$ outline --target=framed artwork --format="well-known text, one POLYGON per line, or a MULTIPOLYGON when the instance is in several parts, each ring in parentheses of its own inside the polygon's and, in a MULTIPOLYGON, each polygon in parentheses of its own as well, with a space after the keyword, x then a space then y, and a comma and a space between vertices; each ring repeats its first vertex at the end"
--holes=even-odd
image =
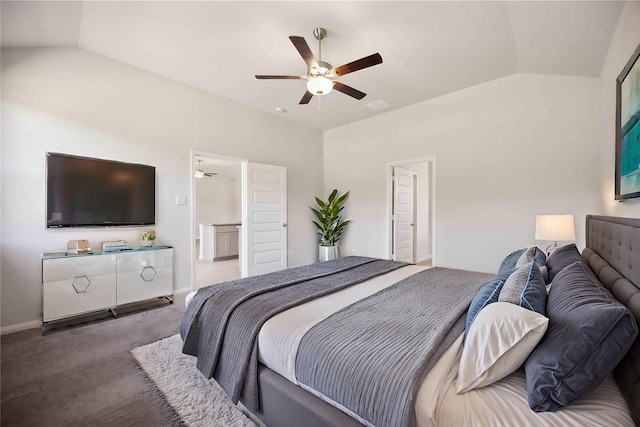
POLYGON ((622 200, 636 197, 640 197, 640 63, 638 59, 640 55, 640 45, 633 54, 616 80, 616 134, 615 175, 615 200, 622 200))

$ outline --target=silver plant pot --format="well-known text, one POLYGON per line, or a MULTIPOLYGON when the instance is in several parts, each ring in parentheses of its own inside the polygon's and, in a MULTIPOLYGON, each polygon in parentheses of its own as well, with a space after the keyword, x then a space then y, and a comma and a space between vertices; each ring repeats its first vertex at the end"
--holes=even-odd
POLYGON ((338 246, 324 246, 320 245, 319 248, 319 261, 327 261, 339 258, 339 253, 338 246))

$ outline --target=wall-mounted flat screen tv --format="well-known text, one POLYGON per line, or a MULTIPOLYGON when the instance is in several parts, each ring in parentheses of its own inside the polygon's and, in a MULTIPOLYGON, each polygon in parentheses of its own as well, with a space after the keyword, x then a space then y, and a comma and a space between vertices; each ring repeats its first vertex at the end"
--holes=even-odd
POLYGON ((155 224, 155 166, 127 163, 55 153, 47 153, 47 228, 119 226, 130 226, 155 224))

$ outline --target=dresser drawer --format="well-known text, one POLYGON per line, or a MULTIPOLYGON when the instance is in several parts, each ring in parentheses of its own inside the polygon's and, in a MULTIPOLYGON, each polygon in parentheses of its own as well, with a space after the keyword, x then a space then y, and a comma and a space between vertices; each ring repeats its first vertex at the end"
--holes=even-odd
POLYGON ((119 305, 142 300, 171 295, 173 293, 171 271, 167 268, 154 268, 155 272, 149 269, 143 273, 147 280, 142 279, 140 273, 134 272, 119 274, 118 278, 117 293, 117 302, 119 305))
POLYGON ((173 294, 173 280, 172 276, 173 252, 172 248, 167 250, 144 251, 119 254, 117 272, 117 304, 122 304, 169 295, 173 294))
POLYGON ((48 282, 59 281, 67 279, 72 279, 78 276, 96 276, 116 273, 116 253, 111 255, 87 256, 73 256, 66 258, 47 259, 42 261, 43 275, 43 282, 48 282))
POLYGON ((66 317, 114 307, 116 303, 116 287, 115 274, 88 276, 80 276, 70 279, 43 283, 43 320, 48 321, 66 317))

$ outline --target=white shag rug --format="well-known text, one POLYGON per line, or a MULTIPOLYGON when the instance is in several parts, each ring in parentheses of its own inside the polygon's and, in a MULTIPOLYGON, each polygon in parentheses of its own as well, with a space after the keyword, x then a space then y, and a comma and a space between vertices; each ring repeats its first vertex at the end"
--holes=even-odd
POLYGON ((168 402, 176 411, 184 422, 189 426, 221 426, 255 427, 263 423, 255 422, 229 400, 223 389, 212 379, 206 380, 196 368, 196 358, 182 353, 182 341, 178 333, 168 338, 143 346, 135 348, 131 352, 139 364, 148 376, 162 392, 168 402))

